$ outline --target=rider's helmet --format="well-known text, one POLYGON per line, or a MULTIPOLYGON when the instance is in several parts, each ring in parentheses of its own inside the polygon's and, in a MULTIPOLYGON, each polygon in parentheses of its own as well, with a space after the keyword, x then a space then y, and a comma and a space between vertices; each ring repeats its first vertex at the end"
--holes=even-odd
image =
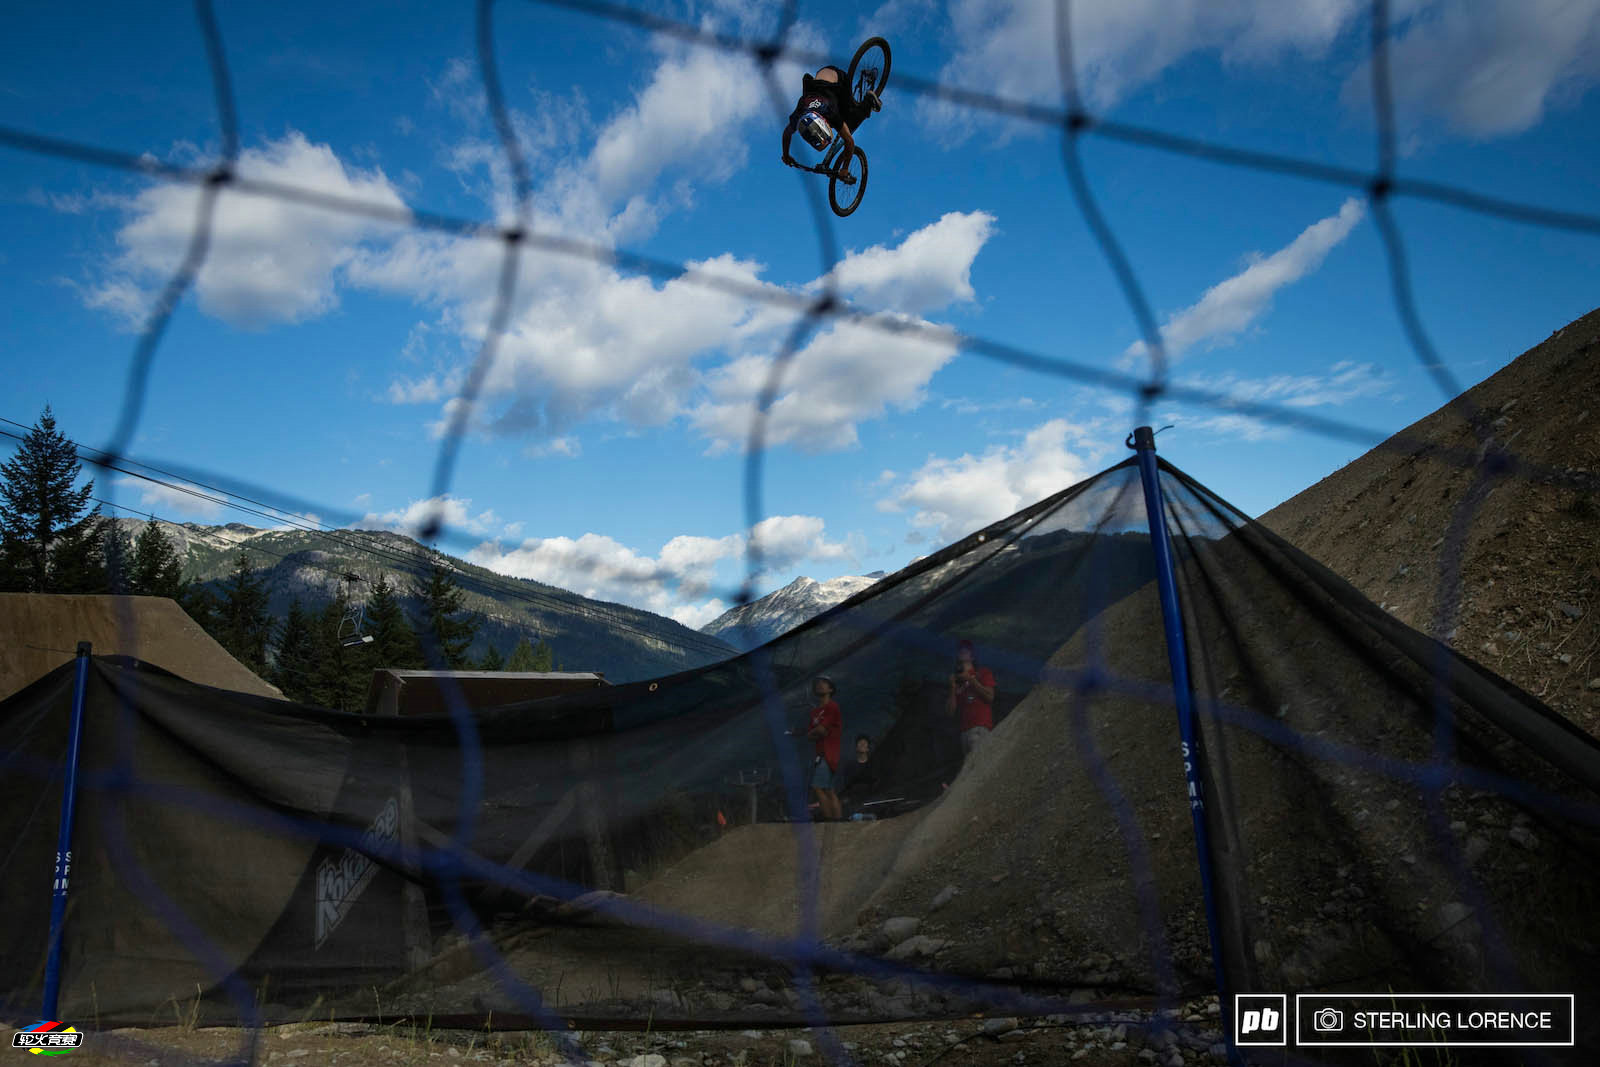
POLYGON ((818 110, 807 110, 798 119, 798 129, 806 141, 816 150, 825 151, 834 139, 835 131, 818 110))

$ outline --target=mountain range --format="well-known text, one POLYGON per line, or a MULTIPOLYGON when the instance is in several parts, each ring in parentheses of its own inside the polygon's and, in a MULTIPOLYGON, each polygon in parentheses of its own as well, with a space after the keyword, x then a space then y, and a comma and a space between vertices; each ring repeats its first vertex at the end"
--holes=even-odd
POLYGON ((845 576, 821 582, 802 576, 780 589, 722 614, 701 628, 701 632, 728 643, 741 652, 761 645, 871 586, 885 576, 882 570, 863 576, 845 576))
MULTIPOLYGON (((452 556, 436 554, 453 570, 467 608, 482 617, 478 637, 468 653, 475 660, 492 645, 507 656, 520 639, 548 641, 559 669, 601 672, 614 683, 660 676, 727 658, 736 652, 728 643, 653 613, 622 604, 594 600, 548 584, 502 575, 452 556)), ((391 531, 263 529, 236 523, 221 525, 156 522, 177 549, 187 577, 218 591, 242 550, 267 581, 270 612, 281 622, 293 598, 315 611, 337 595, 344 574, 356 574, 360 580, 349 584, 354 599, 364 598, 381 572, 388 574, 415 623, 419 603, 413 594, 423 575, 429 551, 412 538, 391 531)), ((145 520, 121 518, 114 520, 136 537, 145 520)))

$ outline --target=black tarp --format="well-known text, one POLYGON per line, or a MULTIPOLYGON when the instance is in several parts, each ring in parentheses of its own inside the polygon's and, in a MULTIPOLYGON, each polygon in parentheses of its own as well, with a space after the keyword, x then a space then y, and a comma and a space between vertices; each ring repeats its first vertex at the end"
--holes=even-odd
MULTIPOLYGON (((297 1019, 314 1002, 326 1014, 747 1025, 943 1016, 974 1009, 1216 992, 1142 497, 1130 460, 922 560, 764 647, 708 668, 525 704, 403 719, 344 714, 192 685, 149 666, 96 658, 90 678, 61 1016, 110 1024, 170 1021, 179 1002, 206 1019, 297 1019), (805 823, 808 748, 783 732, 802 723, 816 673, 837 681, 846 753, 857 732, 879 737, 882 790, 912 800, 876 823, 805 823), (1004 721, 964 767, 940 697, 958 639, 970 639, 999 680, 1004 721), (754 771, 772 779, 754 826, 736 776, 754 771)), ((1223 969, 1234 990, 1552 991, 1578 994, 1580 1042, 1597 1038, 1581 1007, 1599 991, 1600 745, 1516 687, 1394 619, 1315 562, 1166 464, 1161 467, 1200 720, 1223 969)), ((72 675, 67 666, 1 704, 0 835, 7 914, 0 952, 7 1012, 29 1016, 37 1006, 72 675)))

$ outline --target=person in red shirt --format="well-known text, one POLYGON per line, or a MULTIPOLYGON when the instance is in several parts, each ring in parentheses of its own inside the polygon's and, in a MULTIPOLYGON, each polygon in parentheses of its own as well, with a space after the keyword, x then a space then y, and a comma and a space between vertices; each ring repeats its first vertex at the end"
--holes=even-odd
POLYGON ((957 717, 964 758, 987 739, 993 726, 993 703, 996 685, 995 677, 989 668, 977 666, 973 643, 963 639, 957 649, 957 671, 951 675, 947 711, 957 717))
POLYGON ((818 676, 813 682, 813 693, 818 705, 811 711, 806 736, 815 742, 815 753, 811 783, 811 787, 817 799, 824 819, 839 820, 843 818, 842 811, 834 786, 839 766, 842 732, 842 715, 835 697, 835 685, 827 676, 818 676))

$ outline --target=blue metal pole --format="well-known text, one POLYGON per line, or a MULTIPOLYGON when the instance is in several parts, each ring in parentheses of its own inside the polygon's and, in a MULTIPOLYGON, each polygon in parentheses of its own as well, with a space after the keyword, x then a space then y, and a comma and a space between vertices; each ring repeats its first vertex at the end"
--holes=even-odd
POLYGON ((1178 713, 1183 760, 1196 845, 1201 883, 1219 1001, 1219 1013, 1231 1060, 1237 1057, 1232 1034, 1229 992, 1225 978, 1214 889, 1212 856, 1205 816, 1200 740, 1189 672, 1185 631, 1179 601, 1155 450, 1154 434, 1148 425, 1134 430, 1131 447, 1135 449, 1147 511, 1176 709, 1178 713))
POLYGON ((66 760, 48 937, 48 951, 44 979, 42 1019, 55 1021, 59 994, 61 953, 71 861, 71 843, 74 823, 77 777, 91 650, 90 642, 79 642, 76 651, 76 676, 67 756, 66 760))

